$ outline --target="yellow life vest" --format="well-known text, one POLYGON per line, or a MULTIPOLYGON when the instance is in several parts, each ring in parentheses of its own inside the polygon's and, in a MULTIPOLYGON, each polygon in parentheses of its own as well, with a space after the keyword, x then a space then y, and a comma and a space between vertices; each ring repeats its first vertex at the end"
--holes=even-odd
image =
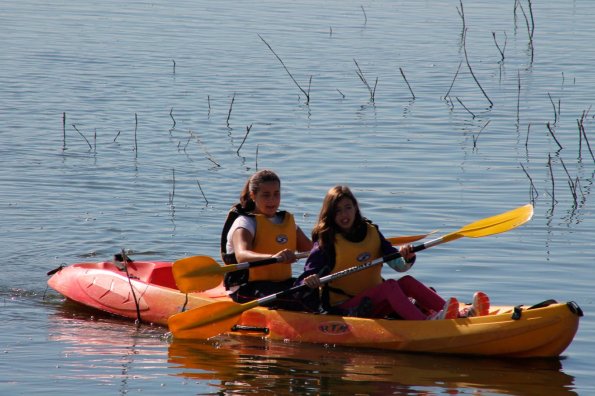
MULTIPOLYGON (((371 224, 367 224, 366 237, 360 242, 353 242, 349 241, 339 234, 336 235, 335 246, 336 258, 333 273, 358 265, 371 261, 382 256, 380 236, 375 226, 371 224)), ((329 297, 330 305, 334 306, 342 303, 350 298, 350 296, 355 296, 362 292, 375 286, 382 282, 381 271, 382 265, 376 265, 369 268, 338 279, 329 283, 329 297), (333 289, 339 289, 346 294, 333 292, 333 289)))
MULTIPOLYGON (((268 254, 274 254, 284 249, 289 249, 295 251, 297 247, 297 237, 295 220, 291 213, 285 212, 284 218, 281 224, 275 224, 269 220, 266 216, 259 214, 255 215, 256 223, 256 230, 252 249, 257 252, 268 254)), ((286 263, 278 263, 249 269, 249 281, 261 281, 265 280, 272 281, 284 281, 292 277, 291 265, 286 263)))

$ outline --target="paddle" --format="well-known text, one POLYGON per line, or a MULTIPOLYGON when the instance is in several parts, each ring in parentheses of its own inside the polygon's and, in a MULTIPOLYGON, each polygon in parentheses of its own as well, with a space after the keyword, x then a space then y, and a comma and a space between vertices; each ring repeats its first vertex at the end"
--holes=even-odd
MULTIPOLYGON (((212 258, 208 256, 192 256, 175 261, 172 268, 175 281, 180 291, 186 293, 211 289, 219 285, 222 281, 225 273, 277 263, 279 262, 277 258, 273 257, 268 258, 251 262, 246 262, 221 266, 212 258)), ((299 259, 308 257, 309 252, 296 253, 296 258, 299 259)))
MULTIPOLYGON (((173 315, 168 319, 168 326, 174 337, 182 339, 206 339, 227 331, 236 323, 240 315, 245 311, 263 305, 285 295, 290 295, 309 286, 303 284, 247 303, 241 304, 230 301, 216 302, 184 312, 173 315)), ((471 223, 456 231, 414 247, 414 251, 421 251, 434 246, 464 237, 477 238, 501 233, 515 228, 527 222, 533 215, 533 206, 529 204, 517 209, 471 223)), ((320 283, 327 283, 334 280, 371 267, 390 260, 400 257, 400 253, 396 252, 361 265, 349 268, 339 272, 320 278, 320 283)))
MULTIPOLYGON (((273 264, 279 262, 274 258, 269 258, 252 262, 247 262, 222 266, 217 263, 214 259, 208 256, 192 256, 175 261, 172 270, 176 284, 181 292, 186 293, 211 289, 217 286, 222 282, 224 273, 226 273, 259 266, 273 264)), ((422 239, 433 233, 416 235, 392 237, 386 239, 394 245, 401 245, 413 242, 422 239)), ((309 252, 295 254, 298 259, 307 257, 309 252)))

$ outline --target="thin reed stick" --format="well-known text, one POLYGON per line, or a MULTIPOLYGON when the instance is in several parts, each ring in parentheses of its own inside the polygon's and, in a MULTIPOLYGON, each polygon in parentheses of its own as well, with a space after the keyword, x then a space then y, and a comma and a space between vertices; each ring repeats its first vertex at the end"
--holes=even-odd
MULTIPOLYGON (((276 57, 279 61, 292 80, 300 90, 306 97, 306 104, 309 104, 310 100, 310 94, 308 89, 307 93, 300 85, 296 80, 288 69, 283 61, 277 54, 263 37, 259 34, 258 35, 258 36, 265 44, 276 57)), ((311 78, 310 76, 310 80, 311 82, 311 78)))
POLYGON ((558 146, 560 150, 564 148, 562 146, 556 137, 554 132, 549 122, 545 125, 547 125, 547 128, 558 146))
POLYGON ((90 152, 93 149, 92 146, 88 140, 78 129, 75 124, 72 124, 73 128, 78 132, 80 136, 82 136, 84 140, 85 140, 89 147, 90 152))
POLYGON ((373 89, 367 81, 359 65, 355 59, 354 59, 357 69, 356 73, 360 79, 364 84, 367 88, 370 94, 370 98, 373 103, 375 100, 375 91, 377 86, 378 80, 376 77, 376 81, 373 89))
POLYGON ((196 179, 197 184, 200 191, 205 201, 205 206, 208 206, 209 204, 208 199, 206 197, 198 179, 196 179))
POLYGON ((137 137, 138 121, 138 117, 136 112, 135 114, 135 126, 134 133, 135 151, 135 158, 139 157, 138 156, 138 148, 137 137))
POLYGON ((399 68, 400 72, 409 89, 413 99, 414 101, 416 97, 405 75, 402 68, 400 66, 399 68))
MULTIPOLYGON (((466 28, 464 33, 463 40, 463 47, 465 58, 465 60, 471 75, 480 89, 484 96, 488 101, 490 103, 490 107, 493 107, 493 103, 479 82, 473 71, 469 61, 468 55, 466 47, 466 28)), ((462 1, 461 4, 462 6, 462 1)))
POLYGON ((234 92, 230 105, 226 122, 227 127, 229 128, 229 122, 231 115, 233 104, 235 100, 235 92, 234 92))
POLYGON ((65 129, 66 123, 66 114, 67 113, 63 112, 63 120, 62 118, 63 126, 63 152, 66 148, 66 127, 65 129))
POLYGON ((452 89, 455 81, 458 75, 463 62, 463 60, 461 60, 459 64, 456 72, 454 76, 450 86, 447 92, 444 97, 447 98, 449 97, 450 92, 452 89))
POLYGON ((249 134, 252 127, 252 123, 251 125, 246 127, 246 133, 243 139, 243 140, 237 150, 236 152, 239 156, 239 153, 249 134))

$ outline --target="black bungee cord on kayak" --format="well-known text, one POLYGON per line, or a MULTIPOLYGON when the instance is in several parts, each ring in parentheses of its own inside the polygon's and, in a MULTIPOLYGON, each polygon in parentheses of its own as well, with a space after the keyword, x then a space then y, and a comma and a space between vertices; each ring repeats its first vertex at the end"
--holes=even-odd
POLYGON ((126 273, 129 284, 136 308, 137 318, 136 322, 137 326, 140 326, 141 322, 140 306, 138 301, 131 281, 131 277, 128 268, 128 264, 134 262, 126 254, 124 249, 122 247, 121 253, 114 256, 114 261, 122 261, 124 269, 126 273))

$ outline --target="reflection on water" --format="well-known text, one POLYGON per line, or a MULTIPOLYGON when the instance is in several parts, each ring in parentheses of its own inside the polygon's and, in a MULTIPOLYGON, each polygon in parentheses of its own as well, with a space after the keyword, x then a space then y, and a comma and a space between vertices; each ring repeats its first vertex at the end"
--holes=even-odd
POLYGON ((169 361, 183 369, 179 375, 198 381, 213 381, 226 394, 257 389, 275 394, 376 394, 405 393, 409 394, 450 393, 463 389, 518 395, 576 395, 572 388, 574 378, 562 372, 561 360, 504 360, 390 353, 354 349, 288 344, 252 340, 224 338, 214 344, 173 340, 169 348, 169 361))
POLYGON ((576 395, 573 376, 564 373, 562 359, 494 359, 396 353, 362 349, 327 347, 318 345, 275 342, 256 339, 219 337, 207 342, 169 339, 166 329, 161 327, 141 326, 84 308, 76 304, 56 304, 55 312, 49 318, 48 337, 59 350, 58 367, 46 373, 57 390, 63 382, 69 390, 79 386, 118 389, 118 394, 124 395, 132 391, 154 392, 162 388, 185 390, 192 394, 241 394, 269 392, 273 394, 365 394, 369 395, 408 394, 483 393, 513 395, 576 395))

